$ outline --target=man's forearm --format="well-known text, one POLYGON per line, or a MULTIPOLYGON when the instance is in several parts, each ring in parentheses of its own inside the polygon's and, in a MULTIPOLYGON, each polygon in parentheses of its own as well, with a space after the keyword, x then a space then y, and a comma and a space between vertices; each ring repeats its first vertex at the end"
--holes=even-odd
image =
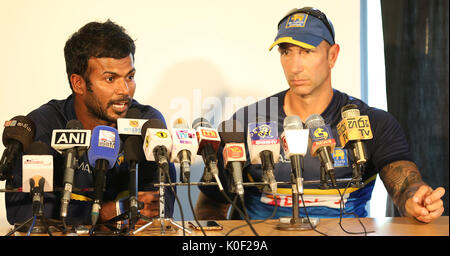
POLYGON ((417 167, 414 162, 408 161, 396 161, 385 166, 380 172, 380 176, 391 198, 394 202, 403 217, 406 215, 405 204, 408 199, 414 195, 414 194, 421 185, 426 185, 423 181, 417 167))
POLYGON ((202 192, 200 192, 198 198, 195 208, 195 212, 196 216, 199 220, 222 220, 227 218, 227 215, 230 204, 223 204, 216 201, 210 199, 202 192))

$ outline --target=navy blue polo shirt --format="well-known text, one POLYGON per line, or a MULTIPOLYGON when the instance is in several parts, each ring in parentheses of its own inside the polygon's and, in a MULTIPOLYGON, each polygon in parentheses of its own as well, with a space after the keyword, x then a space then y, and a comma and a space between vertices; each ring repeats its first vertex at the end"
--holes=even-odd
MULTIPOLYGON (((345 204, 344 211, 356 213, 360 217, 367 216, 366 204, 370 200, 377 173, 386 165, 395 161, 402 160, 413 161, 406 138, 399 124, 391 114, 385 111, 371 107, 359 100, 337 90, 333 90, 333 97, 330 103, 321 115, 324 119, 325 123, 331 127, 333 136, 336 140, 336 149, 333 153, 336 179, 352 178, 352 170, 353 157, 351 153, 341 147, 336 127, 341 120, 341 108, 348 104, 356 104, 360 111, 360 115, 368 115, 374 139, 364 141, 369 159, 362 176, 365 186, 361 188, 348 187, 345 191, 346 183, 339 183, 340 192, 336 188, 326 189, 320 189, 318 184, 305 184, 303 199, 309 216, 317 218, 331 218, 340 216, 340 193, 346 192, 343 197, 345 204)), ((274 201, 274 195, 262 192, 257 187, 245 186, 245 205, 250 219, 264 219, 271 216, 276 201, 278 208, 274 219, 283 216, 292 216, 292 194, 291 185, 280 185, 278 187, 278 200, 274 201)), ((238 110, 231 118, 243 124, 246 141, 248 124, 254 122, 259 117, 264 117, 268 120, 277 122, 279 136, 283 131, 283 122, 286 116, 283 108, 286 90, 238 110)), ((304 158, 303 177, 305 181, 320 181, 320 162, 318 157, 312 157, 309 150, 304 158)), ((290 182, 291 168, 290 159, 285 158, 284 151, 280 144, 280 162, 275 164, 274 176, 278 182, 290 182)), ((244 165, 243 174, 244 182, 262 182, 262 172, 261 165, 250 165, 248 146, 246 146, 247 161, 244 165)), ((222 148, 219 148, 218 159, 220 171, 220 177, 225 190, 229 191, 231 171, 225 169, 223 165, 222 148)), ((223 203, 227 202, 216 186, 204 186, 199 189, 208 197, 223 203)), ((302 199, 300 197, 300 216, 305 216, 302 199)))
MULTIPOLYGON (((74 174, 74 187, 68 209, 66 221, 69 224, 91 224, 90 214, 94 196, 93 191, 94 184, 93 167, 88 164, 87 152, 78 160, 78 166, 74 174)), ((36 124, 35 141, 41 141, 50 145, 53 129, 65 129, 67 122, 77 118, 74 107, 74 98, 71 94, 66 100, 52 100, 26 115, 36 124)), ((122 151, 119 156, 115 166, 106 172, 105 191, 103 197, 104 202, 116 200, 128 190, 129 176, 129 170, 122 151)), ((32 217, 31 198, 29 193, 13 192, 6 192, 5 196, 7 219, 10 224, 21 223, 32 217)), ((144 161, 138 164, 138 191, 155 191, 159 189, 152 184, 158 183, 157 166, 155 162, 144 161)), ((60 202, 62 192, 44 193, 44 217, 54 219, 60 219, 60 202)), ((54 187, 61 187, 64 173, 64 159, 62 155, 52 149, 54 157, 54 187)), ((165 123, 163 115, 156 109, 150 106, 141 104, 133 100, 130 108, 134 107, 140 110, 142 114, 142 119, 160 119, 165 123)), ((22 187, 22 157, 18 157, 13 174, 14 178, 6 183, 8 187, 18 188, 22 187)), ((166 197, 165 208, 166 217, 173 217, 174 196, 171 190, 167 188, 165 192, 166 197)), ((170 164, 170 172, 171 180, 176 180, 176 172, 174 164, 170 164)))

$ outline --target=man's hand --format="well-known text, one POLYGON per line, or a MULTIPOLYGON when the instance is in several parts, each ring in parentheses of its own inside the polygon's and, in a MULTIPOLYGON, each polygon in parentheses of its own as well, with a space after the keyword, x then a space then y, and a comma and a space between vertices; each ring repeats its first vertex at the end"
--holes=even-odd
MULTIPOLYGON (((140 214, 144 215, 151 218, 157 217, 159 214, 159 192, 157 191, 142 191, 138 192, 138 201, 140 201, 144 203, 144 208, 140 210, 140 214)), ((146 221, 140 220, 136 223, 142 225, 147 223, 146 221)))
MULTIPOLYGON (((139 191, 138 194, 138 201, 143 202, 145 206, 140 210, 140 214, 144 215, 150 218, 153 218, 159 215, 159 191, 139 191)), ((120 212, 117 206, 117 202, 107 202, 103 203, 100 212, 100 221, 106 221, 123 213, 129 209, 129 202, 130 201, 126 200, 121 202, 123 204, 123 212, 120 212)), ((147 222, 143 220, 139 220, 136 224, 146 224, 147 222)))
POLYGON ((434 190, 430 187, 426 185, 422 185, 418 189, 413 196, 406 201, 405 208, 407 215, 410 215, 414 217, 419 221, 426 223, 428 223, 441 216, 444 210, 443 203, 441 198, 445 193, 445 189, 441 187, 434 190))

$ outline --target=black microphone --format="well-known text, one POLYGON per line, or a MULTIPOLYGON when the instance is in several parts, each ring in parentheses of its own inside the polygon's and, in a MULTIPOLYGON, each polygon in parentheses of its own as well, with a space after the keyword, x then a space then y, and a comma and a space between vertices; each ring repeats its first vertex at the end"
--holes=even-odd
POLYGON ((243 128, 239 122, 235 120, 223 121, 219 126, 219 134, 221 139, 221 143, 224 144, 223 155, 224 164, 225 168, 232 170, 232 175, 234 183, 231 192, 238 194, 243 202, 244 198, 243 175, 243 165, 246 160, 246 154, 244 140, 245 142, 245 137, 244 133, 243 128))
POLYGON ((33 121, 29 118, 25 116, 16 116, 10 120, 5 122, 4 126, 5 128, 3 134, 2 140, 5 147, 2 157, 0 161, 0 180, 8 180, 13 178, 11 172, 19 155, 27 150, 30 144, 34 141, 35 133, 35 125, 33 121))
POLYGON ((137 176, 138 170, 138 163, 144 160, 145 158, 142 148, 143 144, 141 136, 129 136, 124 143, 124 158, 129 168, 130 177, 129 184, 129 189, 130 197, 129 195, 130 205, 130 220, 134 220, 138 213, 138 198, 137 194, 138 174, 137 176))
POLYGON ((89 130, 83 130, 83 124, 78 120, 74 119, 69 121, 66 125, 66 129, 53 130, 52 135, 52 140, 51 144, 54 149, 63 154, 64 158, 64 165, 63 188, 64 188, 61 199, 61 203, 60 216, 63 218, 67 217, 68 205, 70 201, 73 186, 75 169, 77 168, 78 159, 83 155, 89 146, 91 131, 89 130))

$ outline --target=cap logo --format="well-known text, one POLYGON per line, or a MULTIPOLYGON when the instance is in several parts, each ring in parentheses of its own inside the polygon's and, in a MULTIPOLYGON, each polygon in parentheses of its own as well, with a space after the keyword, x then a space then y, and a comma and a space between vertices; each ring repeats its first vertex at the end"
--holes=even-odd
POLYGON ((302 13, 298 13, 291 15, 288 19, 286 24, 286 28, 299 27, 304 27, 306 23, 307 17, 308 19, 308 14, 302 13))

